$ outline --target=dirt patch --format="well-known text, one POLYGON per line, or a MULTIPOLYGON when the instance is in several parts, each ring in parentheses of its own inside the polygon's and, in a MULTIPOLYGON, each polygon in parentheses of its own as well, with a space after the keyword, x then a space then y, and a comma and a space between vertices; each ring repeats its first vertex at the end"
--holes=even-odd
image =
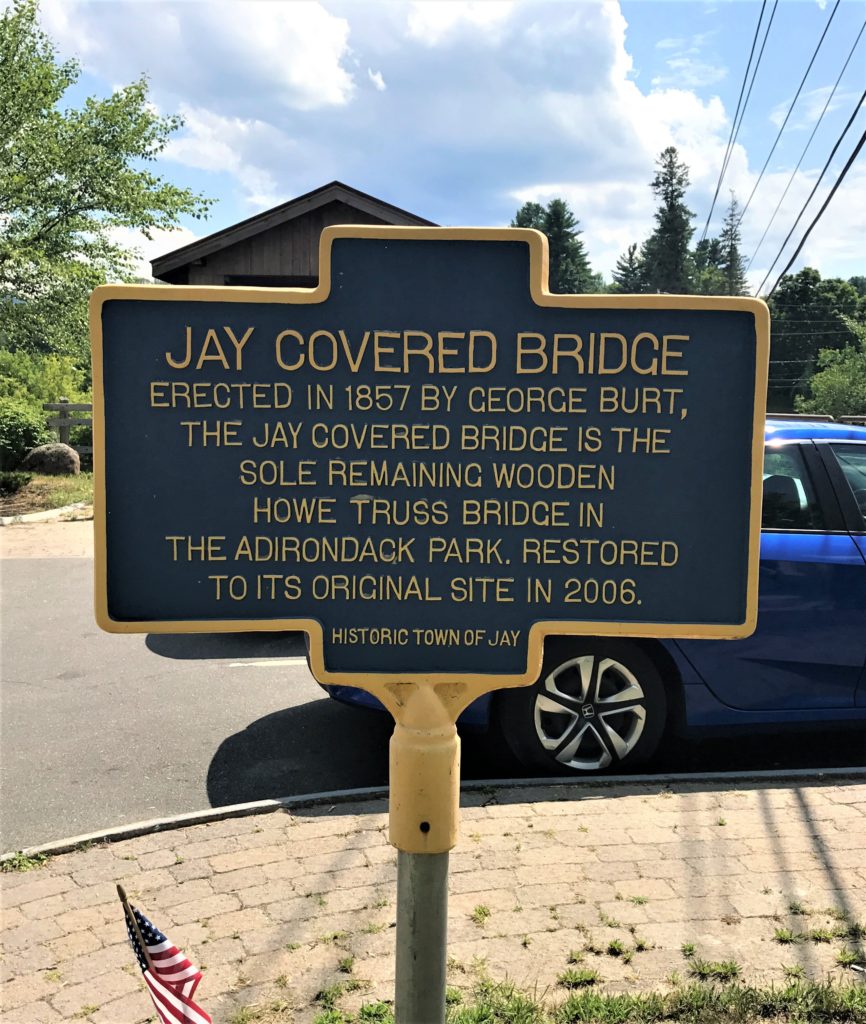
POLYGON ((48 558, 93 557, 93 521, 76 521, 74 522, 30 523, 16 524, 0 528, 0 558, 48 558))
POLYGON ((0 516, 14 516, 54 509, 80 502, 93 503, 93 482, 92 473, 82 473, 76 476, 58 476, 34 475, 30 482, 13 494, 0 497, 0 516))

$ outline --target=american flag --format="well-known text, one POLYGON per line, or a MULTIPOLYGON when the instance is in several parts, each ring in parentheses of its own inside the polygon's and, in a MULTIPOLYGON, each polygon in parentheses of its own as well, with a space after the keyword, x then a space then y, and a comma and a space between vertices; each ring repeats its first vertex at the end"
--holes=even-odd
POLYGON ((144 915, 137 909, 130 907, 147 950, 146 957, 127 915, 127 932, 142 971, 161 1024, 212 1024, 211 1017, 194 1002, 192 997, 202 977, 202 972, 144 915), (152 971, 148 961, 148 956, 152 965, 152 971))

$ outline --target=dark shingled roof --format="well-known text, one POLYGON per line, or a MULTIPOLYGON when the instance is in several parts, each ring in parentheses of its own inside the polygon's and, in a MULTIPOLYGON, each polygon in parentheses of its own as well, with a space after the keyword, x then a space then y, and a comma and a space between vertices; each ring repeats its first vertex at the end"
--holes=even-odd
POLYGON ((333 181, 297 198, 244 220, 157 258, 151 261, 153 276, 158 278, 215 252, 335 201, 354 207, 389 224, 406 225, 435 226, 432 222, 340 182, 333 181))

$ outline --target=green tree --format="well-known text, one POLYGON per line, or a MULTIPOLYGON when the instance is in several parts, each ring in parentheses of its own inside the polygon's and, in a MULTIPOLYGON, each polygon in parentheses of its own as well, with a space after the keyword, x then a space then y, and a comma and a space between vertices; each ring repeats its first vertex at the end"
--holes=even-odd
POLYGON ((794 402, 798 411, 809 413, 823 413, 835 416, 854 415, 866 415, 866 324, 842 317, 856 339, 855 343, 842 349, 822 349, 817 356, 818 370, 810 381, 811 396, 805 398, 799 395, 794 402))
POLYGON ((544 232, 546 212, 545 209, 541 204, 533 202, 526 202, 517 212, 511 226, 516 227, 531 228, 544 232))
POLYGON ((866 298, 866 276, 860 275, 853 276, 848 279, 848 283, 857 291, 861 298, 866 298))
POLYGON ((569 294, 592 291, 597 285, 597 277, 592 272, 584 243, 579 237, 581 233, 577 220, 566 202, 560 198, 551 199, 546 208, 537 203, 527 202, 517 212, 510 226, 534 228, 543 232, 548 238, 549 258, 549 285, 551 292, 569 294))
POLYGON ((61 101, 81 75, 77 61, 59 62, 52 43, 38 25, 38 0, 13 0, 0 19, 0 236, 0 348, 69 353, 86 361, 87 295, 95 285, 110 279, 123 280, 131 275, 134 254, 115 242, 114 230, 125 227, 143 232, 175 226, 180 216, 202 217, 210 202, 159 177, 151 167, 182 120, 156 114, 149 103, 145 78, 116 89, 108 98, 89 97, 77 108, 61 108, 61 101))
POLYGON ((645 269, 645 289, 652 292, 687 294, 693 291, 694 265, 689 247, 694 230, 692 224, 693 212, 685 205, 685 193, 689 183, 688 167, 681 162, 676 147, 667 147, 657 161, 658 168, 650 186, 659 204, 655 214, 656 228, 642 246, 641 260, 645 269))
POLYGON ((850 324, 866 322, 866 304, 852 284, 837 278, 822 279, 820 273, 812 268, 805 268, 797 274, 786 276, 768 300, 771 316, 771 354, 768 405, 774 411, 791 410, 796 395, 806 395, 811 377, 818 366, 818 354, 823 350, 840 350, 857 344, 857 336, 850 324))
POLYGON ((694 283, 695 291, 700 294, 716 295, 725 293, 725 278, 723 266, 723 252, 721 240, 706 238, 698 242, 693 254, 694 276, 694 283))
POLYGON ((637 242, 629 245, 626 251, 617 261, 612 275, 615 291, 627 294, 635 294, 644 291, 644 270, 638 250, 637 242))
POLYGON ((739 205, 732 191, 731 200, 723 224, 723 228, 719 240, 721 252, 720 268, 724 279, 724 295, 743 295, 747 293, 744 261, 741 252, 741 237, 739 227, 739 205))

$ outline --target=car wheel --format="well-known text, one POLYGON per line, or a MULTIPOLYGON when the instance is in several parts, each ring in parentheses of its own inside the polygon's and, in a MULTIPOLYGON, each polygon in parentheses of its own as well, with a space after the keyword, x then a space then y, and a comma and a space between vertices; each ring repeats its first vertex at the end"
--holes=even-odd
POLYGON ((497 704, 498 723, 508 747, 525 766, 562 774, 600 773, 634 766, 647 760, 655 752, 665 728, 668 703, 664 683, 650 658, 638 646, 621 640, 600 640, 575 637, 550 639, 546 645, 540 678, 533 686, 502 691, 497 704))

